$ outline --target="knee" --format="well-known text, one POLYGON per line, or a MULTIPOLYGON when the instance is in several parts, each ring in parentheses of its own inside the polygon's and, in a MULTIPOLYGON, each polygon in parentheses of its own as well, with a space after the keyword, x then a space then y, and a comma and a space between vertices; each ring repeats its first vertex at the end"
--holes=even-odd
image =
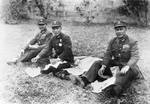
POLYGON ((68 63, 64 64, 60 64, 57 69, 60 70, 64 69, 65 68, 69 68, 71 65, 68 63))
POLYGON ((107 95, 114 97, 115 96, 119 97, 121 95, 122 91, 122 87, 118 85, 111 85, 105 89, 104 90, 107 95))

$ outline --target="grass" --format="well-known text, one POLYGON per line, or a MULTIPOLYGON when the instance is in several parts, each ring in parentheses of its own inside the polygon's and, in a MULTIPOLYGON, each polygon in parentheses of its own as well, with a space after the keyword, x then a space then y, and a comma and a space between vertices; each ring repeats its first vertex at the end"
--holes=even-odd
MULTIPOLYGON (((5 66, 5 72, 7 72, 5 80, 7 83, 5 90, 7 91, 3 93, 3 96, 7 98, 8 101, 12 103, 23 104, 93 104, 110 104, 116 98, 107 98, 100 94, 94 94, 87 90, 84 90, 78 87, 73 85, 68 81, 63 80, 53 77, 51 74, 47 75, 41 75, 37 77, 33 78, 29 77, 24 71, 24 67, 20 65, 16 67, 11 67, 5 66)), ((63 32, 71 36, 73 47, 73 52, 75 56, 85 55, 90 56, 102 57, 106 49, 108 43, 111 38, 115 36, 114 31, 112 25, 97 24, 95 25, 88 25, 69 23, 64 23, 63 28, 63 32)), ((34 33, 38 31, 36 25, 30 24, 23 24, 19 25, 7 26, 11 30, 6 32, 5 40, 5 46, 10 48, 6 50, 7 58, 10 58, 17 54, 22 47, 25 46, 26 42, 32 38, 34 33)), ((122 104, 148 104, 150 100, 147 100, 150 91, 147 88, 147 84, 150 84, 150 81, 136 81, 132 87, 127 90, 126 96, 122 97, 121 96, 122 104)), ((140 51, 147 48, 144 44, 149 41, 146 36, 149 32, 145 32, 147 29, 132 28, 132 26, 127 33, 138 40, 140 44, 139 45, 140 51)), ((140 66, 147 66, 142 64, 143 60, 140 60, 140 66)), ((146 71, 149 67, 148 65, 144 70, 146 71)), ((47 27, 50 29, 50 26, 47 27)))

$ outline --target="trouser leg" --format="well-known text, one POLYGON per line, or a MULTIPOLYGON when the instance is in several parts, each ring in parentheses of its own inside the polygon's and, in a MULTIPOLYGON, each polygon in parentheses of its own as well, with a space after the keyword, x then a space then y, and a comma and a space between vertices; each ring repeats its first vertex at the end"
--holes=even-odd
POLYGON ((70 63, 64 63, 60 64, 57 68, 59 70, 61 70, 65 68, 70 68, 71 67, 70 63))
MULTIPOLYGON (((72 82, 75 83, 80 86, 84 88, 85 87, 89 84, 95 81, 96 80, 100 81, 107 80, 103 78, 98 75, 98 72, 102 65, 101 66, 102 61, 98 60, 99 61, 95 61, 92 65, 87 72, 85 72, 79 76, 75 77, 77 76, 74 77, 76 78, 72 77, 72 82)), ((112 76, 112 74, 109 67, 104 71, 104 75, 111 76, 112 76)))
POLYGON ((41 58, 36 62, 38 66, 40 66, 44 68, 45 66, 46 65, 50 63, 49 57, 45 58, 41 58))
POLYGON ((20 56, 20 58, 16 61, 19 62, 30 62, 32 58, 36 57, 36 55, 41 51, 37 50, 31 50, 24 53, 24 54, 20 56))
MULTIPOLYGON (((95 62, 94 62, 90 68, 84 75, 84 77, 86 77, 89 82, 94 82, 96 80, 102 81, 106 79, 100 77, 98 74, 98 72, 102 65, 101 64, 102 61, 97 61, 95 62)), ((107 67, 104 72, 104 75, 112 76, 112 74, 109 67, 107 67)))
POLYGON ((94 82, 96 79, 98 75, 98 71, 101 67, 101 61, 96 61, 96 63, 95 61, 86 73, 85 72, 83 76, 86 77, 89 82, 94 82))
POLYGON ((133 70, 129 69, 129 70, 126 74, 118 73, 116 76, 116 80, 114 84, 112 85, 111 85, 104 90, 107 91, 108 91, 110 95, 114 96, 118 96, 119 97, 123 91, 127 89, 131 84, 131 82, 135 79, 137 74, 136 73, 135 74, 133 70))
POLYGON ((116 79, 115 83, 116 87, 115 85, 114 90, 117 96, 118 94, 118 97, 121 93, 121 91, 122 93, 124 89, 125 91, 131 84, 131 82, 135 79, 136 75, 137 74, 133 72, 132 69, 128 69, 130 70, 124 75, 119 73, 116 75, 116 79))

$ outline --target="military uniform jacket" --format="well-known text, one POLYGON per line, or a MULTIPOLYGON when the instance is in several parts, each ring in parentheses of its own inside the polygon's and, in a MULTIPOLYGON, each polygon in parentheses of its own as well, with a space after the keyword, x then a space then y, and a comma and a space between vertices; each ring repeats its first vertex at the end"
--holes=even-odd
POLYGON ((35 36, 28 44, 25 49, 26 50, 27 50, 29 45, 33 45, 37 44, 41 47, 38 48, 42 49, 46 46, 47 42, 52 38, 52 33, 50 33, 47 29, 43 31, 42 31, 35 36))
POLYGON ((60 35, 55 36, 54 35, 50 41, 49 41, 47 45, 39 54, 40 57, 42 57, 45 55, 43 54, 49 53, 50 56, 55 58, 59 57, 62 61, 72 62, 70 63, 72 63, 74 59, 73 56, 72 49, 72 45, 70 37, 62 33, 58 34, 60 35), (53 56, 54 52, 56 54, 53 56))
POLYGON ((115 61, 116 65, 121 66, 119 65, 123 66, 128 65, 131 67, 129 68, 134 68, 136 64, 139 59, 139 54, 137 45, 137 41, 136 41, 132 39, 126 35, 120 39, 119 39, 116 37, 110 41, 110 42, 107 48, 105 55, 104 54, 103 64, 107 66, 110 60, 111 62, 111 60, 115 61))

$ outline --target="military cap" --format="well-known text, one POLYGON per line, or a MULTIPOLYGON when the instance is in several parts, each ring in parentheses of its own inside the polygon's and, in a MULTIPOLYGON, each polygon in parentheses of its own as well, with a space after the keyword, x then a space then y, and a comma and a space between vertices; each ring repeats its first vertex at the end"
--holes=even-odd
POLYGON ((121 27, 126 27, 126 26, 125 22, 121 21, 118 21, 114 23, 114 28, 121 27))
POLYGON ((41 19, 38 21, 38 25, 43 25, 47 24, 45 19, 41 19))
POLYGON ((59 27, 63 24, 59 21, 53 21, 51 26, 54 27, 59 27))

